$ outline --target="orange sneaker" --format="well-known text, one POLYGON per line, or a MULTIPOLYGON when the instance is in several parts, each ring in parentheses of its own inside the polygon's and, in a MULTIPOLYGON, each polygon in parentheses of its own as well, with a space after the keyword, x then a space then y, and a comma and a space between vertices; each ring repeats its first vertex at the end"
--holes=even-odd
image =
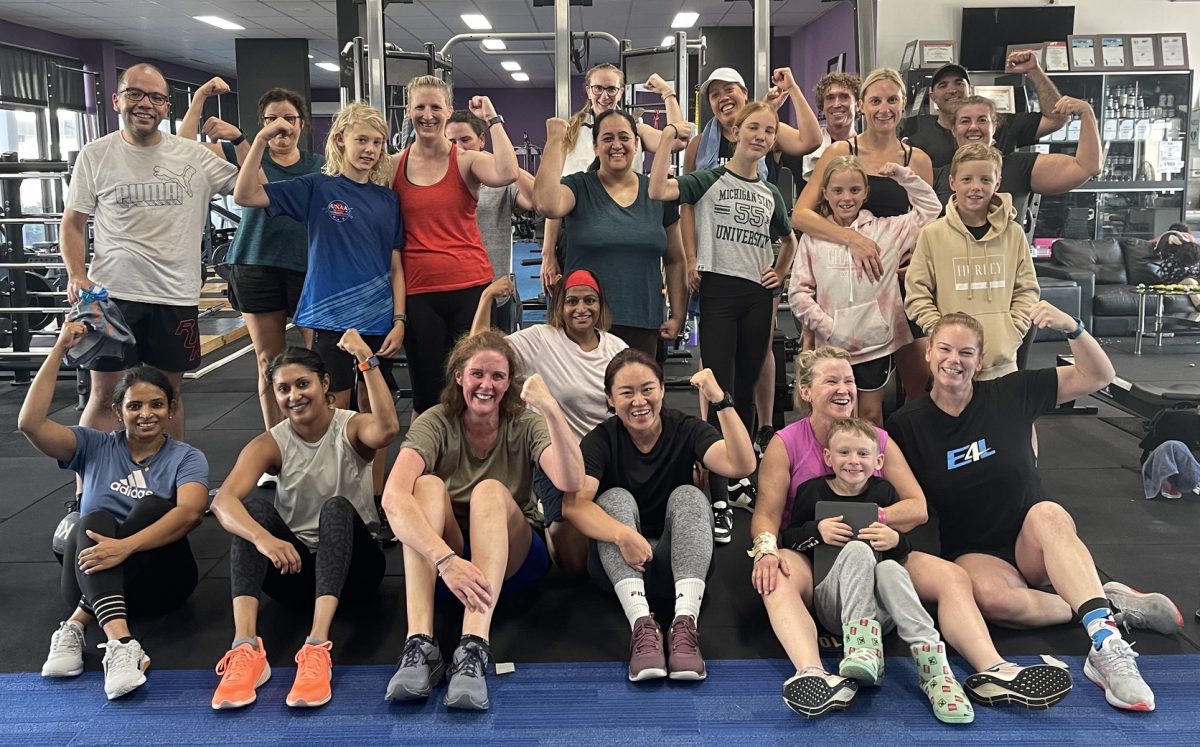
POLYGON ((213 709, 222 709, 239 708, 254 702, 256 698, 256 689, 270 678, 271 670, 266 658, 265 648, 261 638, 257 638, 257 651, 249 643, 244 643, 230 650, 221 660, 214 671, 223 677, 214 694, 211 705, 213 709))
POLYGON ((320 644, 304 644, 295 657, 298 666, 295 681, 285 701, 289 707, 314 707, 323 705, 331 699, 331 689, 330 685, 332 670, 330 652, 333 645, 330 640, 320 644))

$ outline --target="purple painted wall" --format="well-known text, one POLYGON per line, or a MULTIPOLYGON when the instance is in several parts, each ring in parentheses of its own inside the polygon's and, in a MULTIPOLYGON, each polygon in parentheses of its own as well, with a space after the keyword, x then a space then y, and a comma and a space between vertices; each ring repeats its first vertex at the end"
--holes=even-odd
POLYGON ((816 111, 816 107, 812 92, 816 84, 827 71, 828 60, 842 53, 846 54, 846 72, 857 72, 857 57, 853 5, 849 1, 843 0, 817 19, 801 29, 791 37, 790 56, 793 73, 816 111))

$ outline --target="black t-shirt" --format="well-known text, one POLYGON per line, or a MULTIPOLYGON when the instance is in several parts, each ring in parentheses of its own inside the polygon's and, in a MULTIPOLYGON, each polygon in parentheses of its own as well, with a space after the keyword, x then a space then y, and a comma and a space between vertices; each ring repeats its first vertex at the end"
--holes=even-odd
POLYGON ((990 223, 985 222, 983 225, 977 226, 966 226, 967 229, 972 236, 977 241, 982 241, 990 228, 990 223))
MULTIPOLYGON (((1018 152, 1005 155, 1002 163, 1001 180, 998 191, 1010 194, 1013 206, 1017 213, 1017 222, 1023 222, 1028 199, 1032 193, 1032 171, 1040 153, 1018 152)), ((947 204, 953 192, 949 178, 950 166, 934 168, 934 189, 943 205, 947 204)))
POLYGON ((635 497, 639 510, 642 533, 648 537, 662 536, 666 505, 671 492, 681 485, 692 484, 693 463, 701 462, 710 447, 722 440, 721 434, 712 426, 696 417, 665 407, 661 411, 662 425, 661 436, 650 452, 644 454, 637 449, 622 422, 614 416, 600 424, 583 438, 581 445, 586 474, 599 481, 598 495, 611 488, 618 487, 626 489, 635 497))
MULTIPOLYGON (((940 125, 936 115, 924 114, 909 117, 903 120, 901 126, 902 137, 907 137, 910 144, 923 150, 929 155, 934 168, 950 165, 957 148, 953 133, 940 125)), ((994 145, 1005 156, 1019 148, 1037 143, 1037 135, 1042 119, 1041 112, 1024 112, 1005 116, 1003 124, 994 131, 994 145)))
MULTIPOLYGON (((822 542, 815 518, 816 504, 821 501, 874 503, 881 507, 889 506, 900 500, 892 484, 884 479, 873 475, 869 477, 866 487, 862 493, 856 496, 843 496, 833 491, 828 482, 832 475, 810 479, 798 486, 794 500, 790 524, 781 534, 780 546, 805 553, 811 557, 814 548, 822 542)), ((900 540, 895 548, 883 553, 883 559, 900 559, 908 555, 911 549, 905 534, 900 532, 900 540)))
POLYGON ((884 427, 902 451, 930 504, 939 516, 942 557, 952 560, 965 552, 988 551, 1011 552, 1029 507, 1045 499, 1031 445, 1032 425, 1038 416, 1056 406, 1058 387, 1056 368, 1015 372, 991 381, 974 382, 972 399, 960 416, 954 417, 941 410, 929 396, 908 403, 890 417, 884 427))

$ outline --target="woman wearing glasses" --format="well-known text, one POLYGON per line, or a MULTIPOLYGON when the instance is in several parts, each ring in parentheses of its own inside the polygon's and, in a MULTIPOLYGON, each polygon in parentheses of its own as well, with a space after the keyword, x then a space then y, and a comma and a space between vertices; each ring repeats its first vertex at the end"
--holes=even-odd
MULTIPOLYGON (((618 109, 624 92, 625 80, 622 71, 611 63, 601 63, 587 70, 584 89, 587 100, 583 107, 569 119, 563 142, 565 153, 561 176, 588 171, 596 159, 593 130, 597 117, 606 111, 618 109)), ((545 223, 541 273, 542 283, 547 292, 558 280, 561 270, 555 250, 560 230, 560 220, 547 218, 545 223)), ((646 91, 660 94, 666 109, 666 121, 683 121, 676 92, 657 74, 652 74, 644 85, 646 91)), ((657 152, 661 131, 641 121, 636 121, 636 135, 647 152, 657 152)), ((643 167, 641 151, 631 158, 631 171, 640 173, 643 167)))
MULTIPOLYGON (((258 391, 265 429, 269 430, 283 419, 265 375, 269 362, 284 350, 287 319, 295 314, 307 268, 308 235, 304 225, 286 216, 269 216, 264 208, 242 208, 242 217, 224 262, 231 266, 229 287, 231 303, 243 314, 258 360, 258 391)), ((281 87, 267 90, 258 103, 259 125, 266 126, 281 119, 293 127, 270 138, 262 160, 262 170, 268 183, 286 181, 307 174, 320 172, 325 163, 324 156, 302 151, 299 146, 301 131, 309 124, 305 99, 296 92, 281 87)), ((216 117, 209 117, 201 132, 214 140, 223 140, 204 145, 239 167, 249 148, 249 142, 238 128, 216 117)), ((196 91, 180 131, 181 137, 194 138, 207 98, 229 92, 229 88, 221 78, 214 78, 196 91)), ((265 474, 259 484, 266 487, 274 483, 274 478, 265 474)), ((305 347, 311 346, 312 331, 304 329, 305 347)))

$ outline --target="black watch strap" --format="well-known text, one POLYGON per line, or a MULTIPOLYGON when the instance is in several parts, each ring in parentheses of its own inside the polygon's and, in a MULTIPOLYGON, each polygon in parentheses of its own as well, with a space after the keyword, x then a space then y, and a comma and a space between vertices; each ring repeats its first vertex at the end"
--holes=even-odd
POLYGON ((246 141, 246 135, 242 132, 239 131, 239 135, 235 138, 229 141, 232 145, 237 146, 241 144, 246 141))
POLYGON ((497 124, 502 124, 506 121, 502 115, 497 114, 487 120, 487 124, 489 128, 497 124))
POLYGON ((1066 337, 1070 340, 1074 340, 1081 336, 1086 331, 1086 327, 1081 319, 1076 318, 1077 326, 1073 331, 1066 333, 1066 337))
POLYGON ((733 399, 730 394, 726 392, 723 399, 711 405, 714 410, 718 412, 734 405, 733 399))

